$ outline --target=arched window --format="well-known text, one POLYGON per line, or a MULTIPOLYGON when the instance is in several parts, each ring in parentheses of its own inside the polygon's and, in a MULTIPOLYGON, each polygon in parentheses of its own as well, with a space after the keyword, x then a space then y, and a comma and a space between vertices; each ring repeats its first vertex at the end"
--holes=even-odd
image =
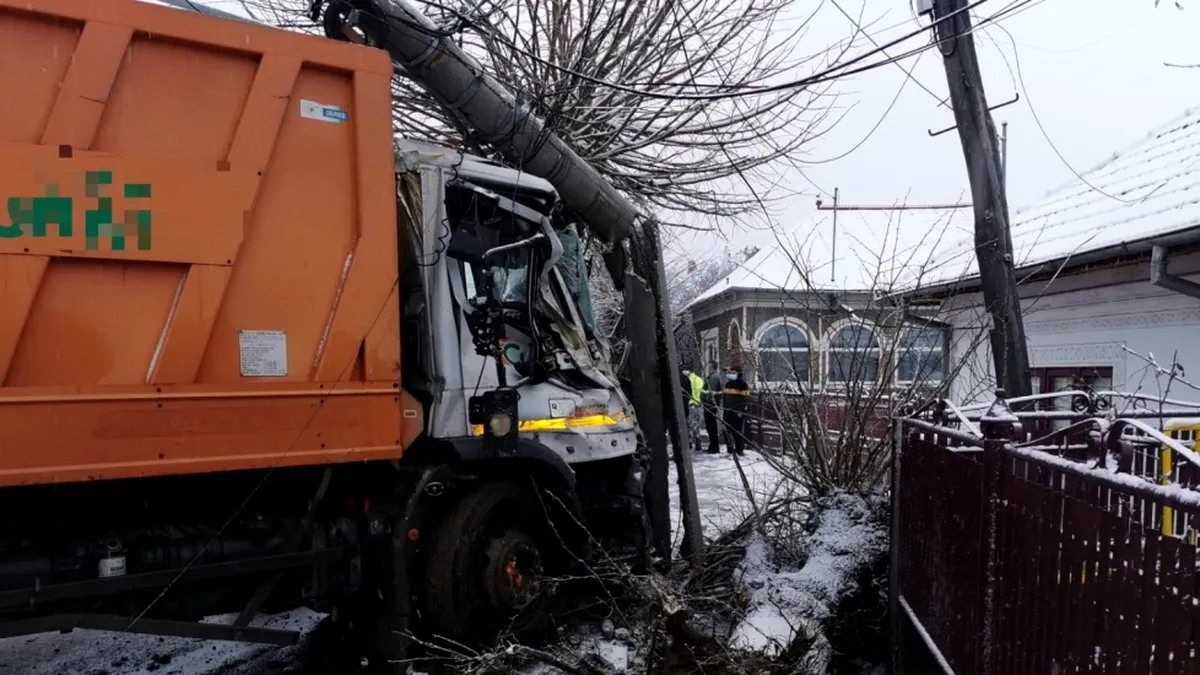
POLYGON ((866 324, 854 323, 844 325, 833 334, 829 342, 829 381, 834 382, 849 382, 854 381, 875 382, 878 377, 880 357, 880 351, 874 331, 866 324))
POLYGON ((944 349, 944 334, 941 329, 930 327, 915 327, 904 330, 898 345, 897 380, 901 382, 940 382, 944 377, 945 368, 944 349))
POLYGON ((757 355, 757 375, 763 382, 776 383, 797 382, 805 384, 809 382, 810 370, 809 365, 810 344, 808 336, 802 327, 790 322, 782 322, 768 327, 761 332, 756 345, 757 355))

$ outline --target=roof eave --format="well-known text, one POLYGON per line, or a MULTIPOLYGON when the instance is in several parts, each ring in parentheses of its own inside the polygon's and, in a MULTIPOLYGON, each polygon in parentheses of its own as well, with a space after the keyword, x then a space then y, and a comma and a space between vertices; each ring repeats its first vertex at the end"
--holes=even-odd
MULTIPOLYGON (((1200 243, 1200 223, 1173 232, 1122 242, 1101 248, 1018 268, 1014 270, 1019 278, 1049 271, 1059 272, 1108 261, 1126 256, 1148 253, 1156 245, 1171 247, 1200 243)), ((980 283, 980 275, 977 274, 921 287, 902 293, 901 297, 940 297, 978 290, 980 283)))

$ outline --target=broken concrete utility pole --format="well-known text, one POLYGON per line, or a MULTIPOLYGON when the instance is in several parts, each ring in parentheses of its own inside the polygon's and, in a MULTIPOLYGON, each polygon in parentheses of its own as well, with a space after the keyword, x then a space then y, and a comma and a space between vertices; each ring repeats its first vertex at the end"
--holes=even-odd
POLYGON ((975 221, 975 245, 984 303, 992 319, 990 342, 998 387, 1003 388, 1009 397, 1025 396, 1031 392, 1028 351, 1023 324, 1022 309, 1016 280, 1002 165, 995 128, 985 96, 971 29, 971 23, 966 0, 934 0, 933 9, 939 47, 943 55, 951 101, 969 178, 975 221))
POLYGON ((481 140, 501 151, 513 165, 553 183, 563 201, 603 240, 614 243, 628 235, 639 215, 638 210, 622 195, 522 103, 420 11, 406 0, 332 0, 325 11, 325 31, 350 28, 361 30, 370 45, 385 49, 408 77, 423 86, 450 113, 465 123, 481 140))
MULTIPOLYGON (((503 153, 513 165, 551 182, 565 207, 576 214, 600 239, 619 246, 640 226, 642 233, 632 244, 648 252, 634 270, 650 291, 649 297, 625 283, 625 274, 612 271, 617 287, 625 286, 626 300, 655 313, 657 326, 650 343, 640 345, 630 371, 644 370, 666 384, 653 404, 642 395, 634 410, 649 430, 663 428, 651 420, 665 421, 671 438, 686 446, 688 433, 678 378, 679 366, 675 352, 661 251, 637 241, 656 243, 655 222, 640 215, 636 207, 618 191, 479 64, 407 0, 329 0, 322 19, 327 37, 360 42, 386 50, 400 67, 403 75, 418 83, 458 121, 480 139, 503 153)), ((654 453, 647 483, 647 506, 652 522, 660 524, 654 533, 659 553, 669 555, 670 521, 664 441, 647 437, 647 444, 654 453)), ((700 553, 703 540, 689 452, 675 453, 680 483, 680 502, 684 515, 685 553, 700 553)), ((327 0, 313 0, 314 19, 327 0)))

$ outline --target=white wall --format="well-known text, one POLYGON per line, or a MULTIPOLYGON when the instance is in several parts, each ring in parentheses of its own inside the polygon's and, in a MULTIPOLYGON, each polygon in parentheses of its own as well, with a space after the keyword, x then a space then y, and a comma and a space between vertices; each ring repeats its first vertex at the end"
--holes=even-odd
MULTIPOLYGON (((1200 390, 1158 373, 1148 359, 1152 356, 1161 368, 1170 368, 1172 361, 1184 366, 1184 378, 1200 385, 1200 300, 1153 286, 1148 282, 1148 268, 1145 263, 1120 270, 1123 280, 1114 279, 1114 269, 1085 273, 1048 285, 1039 296, 1031 292, 1022 300, 1031 367, 1112 366, 1114 389, 1188 400, 1200 400, 1200 390), (1097 287, 1095 282, 1111 282, 1097 287)), ((941 314, 954 328, 951 365, 960 367, 951 388, 951 398, 964 404, 990 400, 989 388, 994 387, 990 352, 983 329, 988 323, 978 294, 960 296, 941 314)), ((1200 275, 1187 275, 1196 281, 1200 275)))

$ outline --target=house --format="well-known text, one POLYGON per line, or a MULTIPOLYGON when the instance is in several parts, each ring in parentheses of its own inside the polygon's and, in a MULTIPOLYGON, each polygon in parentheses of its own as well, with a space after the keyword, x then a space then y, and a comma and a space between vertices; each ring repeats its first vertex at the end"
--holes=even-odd
POLYGON ((700 351, 700 362, 716 361, 721 367, 742 365, 751 384, 756 390, 814 391, 844 388, 851 383, 905 386, 917 381, 939 383, 948 365, 949 328, 912 309, 904 291, 920 284, 931 253, 946 231, 958 232, 960 223, 970 223, 969 208, 895 206, 821 209, 790 231, 775 234, 776 240, 689 303, 686 309, 691 317, 700 351))
MULTIPOLYGON (((1200 391, 1187 381, 1200 382, 1200 225, 1200 110, 1186 112, 1030 206, 1012 213, 1011 233, 1035 392, 1058 391, 1082 386, 1191 400, 1200 399, 1200 391)), ((958 366, 949 389, 951 398, 962 403, 987 401, 994 378, 988 341, 977 339, 989 323, 983 308, 970 224, 965 222, 957 240, 937 249, 920 287, 907 294, 910 304, 933 304, 939 321, 952 327, 951 361, 958 366)))
POLYGON ((821 209, 789 231, 775 233, 776 240, 687 304, 700 354, 691 356, 693 363, 717 362, 721 367, 741 366, 755 394, 756 406, 751 418, 751 437, 761 446, 774 449, 784 443, 781 429, 805 429, 814 411, 827 431, 884 436, 888 418, 915 393, 941 388, 949 366, 950 326, 933 319, 928 311, 913 307, 903 291, 919 286, 931 253, 946 231, 957 231, 957 224, 971 218, 969 210, 948 206, 929 207, 893 206, 821 209))

